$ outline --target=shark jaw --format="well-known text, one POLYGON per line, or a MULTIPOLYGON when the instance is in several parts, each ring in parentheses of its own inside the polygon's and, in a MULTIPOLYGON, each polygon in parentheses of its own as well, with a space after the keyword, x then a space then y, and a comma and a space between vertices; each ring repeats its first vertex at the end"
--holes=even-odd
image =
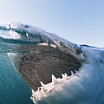
MULTIPOLYGON (((86 85, 85 83, 90 83, 89 79, 94 75, 93 72, 93 65, 91 61, 92 59, 87 58, 89 54, 84 50, 83 51, 80 47, 80 53, 78 52, 73 48, 57 46, 52 44, 51 45, 43 43, 42 44, 38 44, 34 46, 21 46, 18 48, 25 50, 23 51, 29 50, 30 53, 28 54, 22 54, 20 60, 22 60, 23 61, 19 62, 20 66, 18 68, 19 71, 23 77, 30 86, 32 89, 32 96, 31 98, 34 103, 41 104, 58 104, 56 103, 64 104, 64 102, 68 102, 65 104, 89 104, 84 102, 89 98, 89 95, 86 89, 88 89, 87 87, 91 84, 86 85), (39 59, 44 59, 45 56, 45 59, 47 54, 51 53, 52 56, 50 57, 54 57, 54 54, 51 52, 55 52, 55 56, 59 54, 57 51, 62 52, 61 57, 62 57, 65 55, 71 55, 64 58, 62 59, 68 61, 71 63, 73 62, 77 60, 79 64, 79 66, 78 66, 74 69, 69 70, 70 74, 60 67, 60 71, 61 70, 66 72, 61 72, 57 75, 59 75, 59 77, 55 75, 57 73, 57 69, 55 70, 52 69, 53 67, 50 69, 41 73, 46 73, 46 76, 41 78, 41 74, 36 72, 34 73, 35 70, 39 68, 39 67, 36 66, 42 66, 41 63, 43 62, 39 59), (34 71, 32 71, 30 66, 32 66, 35 65, 35 68, 32 67, 34 71), (48 81, 47 83, 48 78, 52 80, 50 81, 48 81), (50 74, 49 78, 48 76, 47 78, 47 74, 50 74), (36 58, 34 62, 34 57, 36 58), (73 61, 73 58, 75 58, 75 60, 73 61), (47 82, 44 82, 44 78, 45 80, 47 82), (37 83, 41 83, 39 84, 37 86, 37 83), (50 70, 53 70, 51 73, 50 70), (29 66, 29 67, 27 66, 28 64, 29 66), (49 51, 46 50, 48 49, 49 51), (71 60, 66 60, 69 59, 71 60), (32 65, 30 64, 33 63, 32 65), (90 72, 89 70, 90 68, 90 72), (92 76, 91 74, 92 72, 92 76), (61 78, 60 76, 61 74, 61 78), (42 58, 39 58, 40 57, 42 58), (38 77, 37 76, 38 74, 38 77), (37 80, 38 79, 38 82, 37 80)), ((47 66, 49 62, 49 60, 45 61, 45 65, 47 66)), ((60 61, 60 57, 58 55, 58 60, 56 61, 60 61)), ((53 60, 53 63, 51 63, 54 67, 54 61, 56 60, 53 60)), ((45 70, 43 66, 40 70, 45 70)), ((11 60, 13 63, 12 57, 11 60)), ((15 55, 14 57, 17 59, 15 55)), ((13 56, 12 52, 11 55, 13 56)), ((16 64, 17 62, 14 63, 16 64)), ((70 68, 70 63, 69 66, 70 68)), ((78 46, 77 48, 79 48, 78 46)), ((48 56, 48 60, 49 58, 48 56)), ((15 66, 17 65, 13 65, 15 66)), ((57 66, 56 68, 58 68, 57 66)), ((10 57, 10 54, 9 55, 10 57)), ((55 58, 52 58, 53 59, 55 58)), ((74 64, 75 66, 75 63, 74 64)))
MULTIPOLYGON (((44 83, 44 80, 39 80, 40 85, 37 90, 35 89, 34 88, 35 84, 33 82, 32 85, 33 85, 32 87, 30 82, 32 78, 28 79, 26 79, 29 75, 29 73, 25 74, 25 75, 18 69, 22 75, 25 80, 27 81, 30 86, 32 90, 32 98, 31 96, 32 101, 36 104, 65 104, 63 103, 70 104, 103 104, 104 102, 104 49, 97 48, 93 47, 90 47, 83 45, 81 47, 80 45, 81 53, 76 54, 78 53, 76 51, 73 47, 71 50, 69 48, 68 52, 64 49, 59 47, 57 48, 63 52, 65 51, 66 54, 71 54, 81 62, 81 67, 78 68, 78 71, 74 72, 75 73, 71 72, 70 76, 66 73, 61 73, 61 77, 57 77, 54 73, 52 74, 51 75, 51 82, 47 83, 44 83), (26 74, 27 76, 25 76, 26 74)), ((30 53, 36 53, 40 51, 32 50, 30 48, 30 53)), ((44 48, 48 46, 48 44, 40 44, 40 46, 42 46, 44 48)), ((12 58, 13 56, 12 53, 11 52, 12 57, 10 55, 8 55, 12 62, 13 62, 12 58)), ((30 45, 29 47, 25 48, 22 47, 22 49, 29 49, 30 45)), ((35 74, 34 73, 30 73, 30 77, 31 76, 35 74)), ((52 47, 56 49, 56 47, 52 45, 52 47)), ((14 56, 15 58, 16 56, 16 55, 14 56)), ((28 68, 29 67, 25 68, 28 69, 28 68)), ((35 76, 34 79, 36 78, 35 76)), ((21 50, 21 47, 20 48, 21 50)))
MULTIPOLYGON (((67 75, 67 73, 63 73, 62 72, 61 77, 57 78, 59 77, 55 78, 57 77, 52 73, 51 78, 51 82, 50 82, 46 84, 40 80, 39 79, 40 86, 37 90, 32 89, 32 96, 31 98, 34 103, 44 102, 43 101, 44 99, 45 103, 46 104, 51 103, 48 98, 51 98, 52 96, 52 99, 57 100, 55 102, 59 101, 57 102, 59 102, 63 104, 64 103, 60 102, 60 98, 61 99, 59 95, 66 97, 68 100, 68 98, 67 94, 63 93, 67 91, 66 89, 66 91, 64 90, 68 87, 65 86, 69 86, 74 80, 75 83, 79 83, 76 81, 80 80, 80 68, 81 66, 79 65, 79 67, 76 67, 79 69, 74 70, 74 72, 70 70, 68 71, 70 71, 70 75, 67 75)), ((54 45, 50 44, 52 45, 44 44, 39 44, 39 45, 38 49, 41 46, 43 46, 43 48, 48 48, 48 46, 53 48, 54 49, 58 48, 58 50, 62 51, 60 52, 65 52, 65 54, 69 54, 75 57, 79 62, 79 64, 83 65, 83 63, 87 63, 85 61, 85 59, 82 53, 80 54, 76 54, 75 50, 73 49, 68 49, 68 47, 63 47, 65 48, 59 47, 55 46, 57 45, 54 45)), ((24 76, 23 71, 21 71, 21 72, 24 78, 24 76)), ((25 78, 25 80, 29 80, 27 79, 25 78)), ((21 70, 21 69, 22 68, 18 69, 21 70)), ((29 85, 31 86, 30 83, 29 85)), ((39 50, 38 51, 39 53, 39 50)))
MULTIPOLYGON (((56 93, 60 93, 60 91, 62 96, 63 94, 65 96, 63 92, 62 94, 63 91, 64 92, 64 87, 67 86, 70 80, 74 80, 79 78, 79 75, 77 71, 75 75, 71 70, 71 76, 69 76, 65 73, 66 74, 62 74, 62 78, 56 78, 53 74, 52 77, 52 82, 48 84, 42 84, 44 83, 40 81, 41 85, 41 87, 39 87, 37 91, 32 90, 32 95, 31 99, 32 99, 34 103, 38 103, 36 102, 43 100, 41 99, 45 99, 50 96, 54 96, 58 94, 56 93)), ((60 99, 58 97, 57 96, 56 100, 60 99)))
POLYGON ((78 56, 76 54, 76 57, 81 61, 82 59, 82 64, 78 71, 77 70, 74 74, 72 70, 70 76, 66 73, 62 74, 62 76, 61 78, 57 78, 53 75, 52 74, 51 82, 47 84, 45 84, 41 81, 40 80, 41 87, 39 87, 37 91, 32 90, 32 98, 31 96, 32 101, 36 104, 58 104, 56 103, 65 104, 63 103, 70 104, 101 104, 104 102, 103 98, 104 92, 103 84, 104 64, 103 65, 104 60, 101 58, 103 51, 103 50, 96 48, 91 47, 81 46, 82 47, 82 51, 83 53, 78 56), (99 89, 96 91, 97 87, 99 89))
MULTIPOLYGON (((104 49, 97 48, 84 45, 80 46, 77 46, 77 45, 67 41, 60 38, 55 35, 30 26, 21 25, 12 25, 10 24, 6 30, 9 31, 10 39, 9 38, 5 40, 4 38, 1 38, 5 44, 7 41, 13 43, 17 50, 21 50, 20 51, 19 53, 12 53, 11 51, 7 53, 7 54, 15 69, 19 71, 23 77, 27 82, 32 90, 32 95, 31 99, 32 99, 34 103, 43 104, 104 104, 104 49), (61 55, 56 58, 50 57, 50 60, 51 59, 55 60, 57 60, 52 63, 57 63, 60 68, 61 72, 57 74, 59 70, 54 70, 54 73, 49 72, 49 70, 48 70, 44 73, 48 73, 42 78, 40 77, 40 73, 31 73, 32 66, 34 66, 38 68, 37 65, 33 65, 34 63, 32 65, 28 63, 30 60, 30 63, 35 62, 29 58, 27 54, 23 54, 28 51, 27 50, 33 55, 34 55, 34 53, 41 56, 41 52, 34 50, 35 48, 30 49, 30 43, 38 44, 35 46, 39 46, 39 45, 43 47, 43 49, 47 49, 44 47, 50 47, 55 50, 53 52, 56 50, 56 53, 59 49, 64 57, 65 54, 73 56, 80 64, 81 62, 81 66, 75 69, 68 71, 71 73, 66 72, 67 67, 65 66, 68 61, 67 65, 69 65, 71 60, 69 61, 66 60, 66 58, 61 59, 60 57, 61 55), (28 48, 22 47, 21 46, 25 43, 29 44, 29 46, 25 46, 28 48), (60 67, 62 63, 64 63, 65 69, 62 67, 60 67), (38 75, 37 79, 40 78, 39 80, 36 80, 36 75, 38 75), (21 65, 25 65, 24 69, 21 65), (46 78, 46 82, 44 82, 44 78, 46 78), (26 66, 27 65, 31 66, 30 68, 26 66), (29 64, 24 64, 24 62, 26 62, 29 64), (49 77, 48 76, 49 73, 49 77)), ((38 63, 38 58, 36 60, 39 67, 43 61, 40 57, 38 63)), ((45 57, 43 58, 45 59, 49 59, 49 58, 45 57)), ((50 61, 48 60, 48 61, 44 63, 49 63, 50 61)), ((45 72, 45 68, 43 65, 44 70, 45 72)), ((53 68, 54 64, 53 66, 50 68, 53 68)), ((10 46, 12 47, 10 43, 10 46)), ((70 57, 67 58, 70 59, 70 57)))

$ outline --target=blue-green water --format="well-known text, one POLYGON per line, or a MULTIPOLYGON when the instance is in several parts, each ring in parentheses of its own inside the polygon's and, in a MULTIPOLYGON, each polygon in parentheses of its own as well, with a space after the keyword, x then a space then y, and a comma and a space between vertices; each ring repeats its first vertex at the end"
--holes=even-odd
POLYGON ((19 74, 13 67, 9 59, 5 53, 0 53, 0 104, 33 104, 33 103, 30 99, 31 94, 31 90, 27 84, 22 78, 19 74))

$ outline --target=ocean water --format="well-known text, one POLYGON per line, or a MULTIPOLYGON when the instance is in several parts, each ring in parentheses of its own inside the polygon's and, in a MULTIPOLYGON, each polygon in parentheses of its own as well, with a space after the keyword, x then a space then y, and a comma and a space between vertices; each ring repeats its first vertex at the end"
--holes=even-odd
MULTIPOLYGON (((17 49, 16 44, 22 43, 18 40, 16 41, 10 38, 9 34, 9 30, 4 28, 5 27, 1 26, 0 31, 0 104, 33 104, 32 100, 30 100, 31 94, 31 89, 24 79, 23 79, 21 75, 16 69, 13 65, 9 58, 7 54, 10 53, 18 53, 19 50, 17 49)), ((25 45, 24 41, 23 44, 25 45)))
POLYGON ((93 47, 85 45, 77 45, 68 41, 65 40, 59 37, 54 34, 46 32, 44 30, 34 27, 17 23, 11 23, 9 24, 0 26, 0 104, 33 104, 32 100, 30 98, 32 95, 34 98, 35 94, 37 98, 37 95, 39 100, 35 101, 33 99, 33 101, 38 103, 39 104, 104 104, 104 49, 102 48, 93 47), (73 75, 67 78, 71 79, 69 80, 62 80, 62 83, 57 82, 60 84, 54 86, 54 85, 46 87, 46 88, 49 92, 42 95, 40 90, 39 93, 32 93, 32 90, 26 82, 21 75, 18 70, 19 67, 20 57, 23 53, 31 53, 32 51, 27 49, 25 50, 22 49, 21 46, 27 46, 31 45, 44 44, 42 43, 46 43, 49 45, 54 45, 60 48, 61 47, 66 47, 73 51, 69 52, 82 62, 82 65, 77 75, 73 75), (52 88, 51 87, 53 88, 53 92, 56 92, 54 93, 50 93, 52 92, 48 90, 52 88), (60 90, 58 89, 63 88, 60 90))
POLYGON ((7 55, 8 54, 2 53, 0 53, 0 104, 33 104, 31 100, 30 101, 31 91, 28 85, 27 84, 22 78, 19 74, 14 68, 11 63, 7 55))

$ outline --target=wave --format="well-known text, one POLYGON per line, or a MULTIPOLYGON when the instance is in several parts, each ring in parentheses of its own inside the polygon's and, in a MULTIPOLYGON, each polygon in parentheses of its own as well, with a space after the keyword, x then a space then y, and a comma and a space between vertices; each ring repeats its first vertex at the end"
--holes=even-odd
MULTIPOLYGON (((7 66, 3 65, 6 63, 1 63, 1 70, 8 69, 8 65, 10 65, 9 67, 14 70, 15 68, 15 75, 13 72, 14 78, 20 77, 18 78, 21 78, 18 83, 20 83, 22 80, 24 84, 23 87, 29 86, 25 89, 26 95, 24 94, 22 95, 30 97, 30 92, 27 90, 32 91, 32 96, 31 98, 34 103, 43 104, 98 104, 103 104, 104 102, 103 97, 104 99, 104 49, 85 45, 78 45, 71 42, 63 39, 52 33, 49 33, 43 30, 33 26, 25 25, 18 23, 10 23, 10 24, 2 26, 0 26, 0 57, 4 57, 5 61, 8 57, 8 62, 6 62, 7 66)), ((31 104, 32 102, 27 101, 28 97, 24 97, 21 104, 31 104)), ((18 98, 18 101, 21 101, 21 99, 17 94, 14 99, 11 100, 12 101, 18 98)), ((8 96, 7 96, 6 96, 8 100, 7 104, 11 101, 8 96)), ((4 100, 3 96, 0 100, 0 102, 4 100)), ((13 85, 9 84, 8 84, 10 88, 13 85)), ((19 90, 21 89, 19 88, 15 88, 19 90)), ((2 104, 4 104, 5 100, 2 104)), ((18 93, 21 94, 21 92, 18 93)), ((13 92, 12 95, 14 95, 13 92)), ((1 85, 2 87, 2 82, 1 85)))

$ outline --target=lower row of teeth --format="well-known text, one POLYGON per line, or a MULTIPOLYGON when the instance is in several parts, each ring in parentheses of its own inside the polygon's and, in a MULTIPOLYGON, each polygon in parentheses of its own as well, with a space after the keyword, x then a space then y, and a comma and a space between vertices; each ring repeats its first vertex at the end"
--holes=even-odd
POLYGON ((44 97, 47 97, 49 93, 54 94, 54 92, 59 91, 63 89, 63 87, 62 87, 67 80, 69 80, 75 76, 79 77, 78 76, 78 72, 76 71, 74 74, 73 71, 71 71, 71 76, 69 76, 65 73, 66 74, 62 74, 62 78, 56 78, 53 74, 52 77, 52 82, 51 82, 48 84, 44 84, 44 83, 40 81, 41 87, 39 87, 37 91, 32 90, 32 97, 31 98, 33 101, 35 103, 40 100, 44 97))

